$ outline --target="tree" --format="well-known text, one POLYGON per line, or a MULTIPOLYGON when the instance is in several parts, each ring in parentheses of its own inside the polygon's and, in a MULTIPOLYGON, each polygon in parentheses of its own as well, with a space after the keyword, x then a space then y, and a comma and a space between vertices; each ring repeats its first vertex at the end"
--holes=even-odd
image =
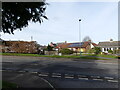
POLYGON ((95 54, 100 54, 101 50, 101 48, 99 47, 94 47, 95 51, 95 54))
POLYGON ((88 36, 87 36, 83 38, 83 42, 90 41, 92 41, 90 37, 88 36))
POLYGON ((3 2, 2 5, 2 27, 1 32, 12 34, 15 34, 13 33, 14 31, 14 30, 18 29, 22 30, 23 27, 27 27, 28 26, 28 22, 31 21, 35 23, 38 22, 40 23, 43 22, 43 18, 48 19, 45 15, 45 13, 47 2, 46 4, 45 0, 42 0, 42 2, 3 2))
POLYGON ((48 43, 47 50, 48 51, 53 51, 53 47, 51 47, 48 43))
POLYGON ((60 49, 60 53, 67 55, 72 54, 73 54, 73 51, 66 48, 61 50, 60 49))

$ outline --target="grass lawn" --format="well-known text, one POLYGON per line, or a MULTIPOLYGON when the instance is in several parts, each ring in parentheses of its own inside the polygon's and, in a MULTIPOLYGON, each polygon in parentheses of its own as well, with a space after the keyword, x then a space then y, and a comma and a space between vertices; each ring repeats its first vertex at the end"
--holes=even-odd
POLYGON ((96 56, 103 57, 116 59, 118 57, 113 55, 107 55, 99 54, 96 56))
POLYGON ((56 55, 44 55, 32 54, 28 54, 14 53, 0 53, 0 55, 4 55, 15 56, 28 56, 41 57, 46 57, 59 58, 76 58, 87 59, 91 59, 102 60, 109 60, 107 59, 105 58, 107 58, 117 59, 117 56, 109 55, 105 55, 97 54, 99 55, 87 54, 82 54, 82 56, 77 55, 79 56, 73 55, 64 55, 60 56, 56 55), (106 57, 104 58, 106 59, 102 58, 99 57, 101 57, 106 57))
POLYGON ((8 88, 12 90, 12 88, 17 88, 17 84, 8 82, 6 81, 2 81, 2 86, 3 90, 7 90, 7 88, 8 88))

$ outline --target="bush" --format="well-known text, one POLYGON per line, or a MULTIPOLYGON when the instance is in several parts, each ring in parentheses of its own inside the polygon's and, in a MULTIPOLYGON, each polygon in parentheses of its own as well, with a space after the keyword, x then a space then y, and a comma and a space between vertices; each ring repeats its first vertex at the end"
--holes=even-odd
POLYGON ((100 47, 95 47, 87 51, 89 53, 100 54, 101 50, 100 47))
POLYGON ((95 53, 95 49, 94 48, 89 50, 88 49, 87 53, 92 53, 90 54, 95 53))
POLYGON ((95 50, 95 54, 100 54, 101 52, 101 51, 100 47, 96 47, 94 48, 95 50))
POLYGON ((112 50, 108 50, 108 54, 109 53, 113 54, 113 51, 112 50))
POLYGON ((65 55, 73 54, 73 51, 68 49, 63 49, 59 51, 61 52, 59 53, 63 53, 61 54, 65 55))
POLYGON ((119 54, 120 53, 120 49, 116 50, 113 50, 114 55, 115 54, 119 54))

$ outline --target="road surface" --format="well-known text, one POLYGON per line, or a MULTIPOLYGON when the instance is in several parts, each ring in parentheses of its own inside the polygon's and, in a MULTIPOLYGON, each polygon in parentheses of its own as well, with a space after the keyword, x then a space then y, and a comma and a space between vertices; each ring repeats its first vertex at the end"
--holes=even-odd
MULTIPOLYGON (((41 57, 15 56, 4 56, 2 57, 2 61, 3 77, 4 75, 3 80, 6 79, 7 79, 6 74, 10 74, 11 72, 16 74, 17 73, 35 73, 35 75, 37 75, 43 78, 49 82, 56 88, 118 88, 118 61, 117 59, 111 60, 92 60, 82 59, 84 60, 79 59, 61 58, 57 58, 41 57), (53 75, 54 74, 56 75, 53 75)), ((11 77, 13 76, 9 77, 9 78, 13 78, 11 77)))

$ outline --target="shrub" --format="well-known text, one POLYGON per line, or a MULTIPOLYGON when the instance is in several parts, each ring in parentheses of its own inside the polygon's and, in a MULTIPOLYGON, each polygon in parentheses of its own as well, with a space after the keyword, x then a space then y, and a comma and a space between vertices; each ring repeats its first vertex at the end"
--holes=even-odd
POLYGON ((109 53, 113 54, 113 51, 112 50, 108 50, 108 54, 109 53))
POLYGON ((100 54, 101 52, 101 51, 100 47, 94 47, 95 51, 95 54, 100 54))
POLYGON ((64 49, 60 50, 60 54, 61 53, 65 55, 73 54, 73 51, 68 49, 64 49))
POLYGON ((95 47, 91 49, 86 52, 91 53, 97 54, 101 53, 101 51, 100 47, 95 47))
POLYGON ((114 55, 115 54, 119 54, 120 53, 120 49, 116 50, 113 50, 114 55))
POLYGON ((93 48, 91 49, 90 49, 86 52, 89 53, 95 53, 95 49, 93 48))

